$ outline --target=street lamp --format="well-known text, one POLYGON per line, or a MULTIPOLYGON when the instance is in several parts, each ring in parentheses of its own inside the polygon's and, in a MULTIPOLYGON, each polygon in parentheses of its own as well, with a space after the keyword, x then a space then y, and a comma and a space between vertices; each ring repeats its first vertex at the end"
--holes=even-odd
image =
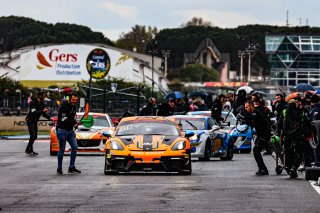
POLYGON ((162 54, 164 58, 164 77, 167 77, 167 68, 168 62, 167 64, 168 60, 169 55, 170 57, 171 50, 162 50, 162 54))
POLYGON ((238 50, 238 55, 240 58, 240 82, 242 82, 243 78, 243 58, 245 57, 246 53, 246 52, 242 50, 238 50))
POLYGON ((111 83, 111 89, 113 93, 115 93, 117 89, 117 83, 111 83))
POLYGON ((247 49, 246 50, 246 51, 248 55, 248 82, 250 82, 251 78, 251 58, 255 52, 256 50, 256 46, 254 45, 255 44, 249 43, 249 45, 247 49))
POLYGON ((157 41, 152 40, 152 41, 148 43, 146 53, 147 51, 147 54, 151 55, 152 59, 152 95, 153 97, 154 89, 154 56, 158 54, 158 48, 157 41))

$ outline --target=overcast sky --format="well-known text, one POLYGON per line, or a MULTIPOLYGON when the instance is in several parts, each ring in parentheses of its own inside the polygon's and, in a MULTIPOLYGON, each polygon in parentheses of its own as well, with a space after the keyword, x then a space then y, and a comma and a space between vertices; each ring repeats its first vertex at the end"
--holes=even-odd
POLYGON ((206 21, 210 21, 216 26, 223 28, 233 28, 240 25, 255 24, 277 25, 284 26, 286 23, 287 9, 289 12, 289 23, 293 26, 303 25, 320 26, 320 0, 215 0, 112 0, 6 0, 0 0, 0 16, 9 16, 11 15, 29 17, 41 21, 49 23, 55 23, 59 22, 79 24, 90 27, 94 31, 104 32, 105 36, 112 40, 117 40, 122 32, 128 33, 134 25, 154 26, 159 29, 170 28, 176 28, 192 19, 192 17, 201 17, 206 21))

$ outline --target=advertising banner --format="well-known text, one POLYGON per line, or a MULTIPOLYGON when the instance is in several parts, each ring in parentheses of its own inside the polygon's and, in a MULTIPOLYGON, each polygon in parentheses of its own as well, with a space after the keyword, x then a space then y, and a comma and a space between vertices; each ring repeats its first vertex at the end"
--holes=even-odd
POLYGON ((24 85, 31 86, 30 84, 38 84, 36 86, 40 86, 39 84, 48 84, 47 86, 53 85, 60 86, 65 86, 69 83, 81 82, 83 80, 89 81, 91 69, 95 79, 101 79, 110 76, 110 77, 121 78, 128 80, 130 80, 132 76, 133 64, 133 58, 123 54, 119 51, 92 45, 70 44, 72 45, 56 45, 38 49, 22 54, 20 58, 21 68, 21 72, 20 77, 21 81, 24 85))

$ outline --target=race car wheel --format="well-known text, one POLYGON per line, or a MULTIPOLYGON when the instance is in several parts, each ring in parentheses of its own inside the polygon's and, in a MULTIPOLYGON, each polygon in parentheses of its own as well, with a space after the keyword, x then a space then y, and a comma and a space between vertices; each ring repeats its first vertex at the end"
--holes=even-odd
POLYGON ((224 157, 220 157, 221 160, 232 160, 233 158, 234 151, 233 150, 234 144, 233 139, 230 138, 229 141, 227 149, 227 155, 224 157))
POLYGON ((251 152, 251 148, 249 149, 244 149, 240 150, 240 153, 247 154, 251 152))
POLYGON ((182 169, 185 169, 178 172, 178 173, 182 175, 191 175, 192 171, 191 160, 191 154, 189 154, 188 162, 187 166, 186 164, 184 168, 182 169))
POLYGON ((278 165, 275 170, 277 175, 278 175, 282 174, 283 168, 282 166, 278 165))
POLYGON ((199 160, 202 161, 209 161, 211 156, 212 149, 211 147, 210 140, 207 140, 205 145, 204 156, 205 157, 199 157, 199 160))
POLYGON ((51 151, 50 149, 50 156, 57 156, 58 154, 58 152, 56 151, 51 151))
POLYGON ((320 134, 320 121, 316 120, 317 121, 312 121, 312 136, 313 136, 309 141, 310 144, 312 149, 316 149, 319 148, 320 134))

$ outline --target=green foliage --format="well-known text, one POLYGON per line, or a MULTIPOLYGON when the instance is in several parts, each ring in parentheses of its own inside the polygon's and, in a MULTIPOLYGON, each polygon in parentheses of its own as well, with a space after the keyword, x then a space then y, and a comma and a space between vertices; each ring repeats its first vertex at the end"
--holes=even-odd
POLYGON ((191 64, 184 68, 179 68, 170 70, 168 74, 168 79, 172 80, 176 80, 178 79, 182 81, 183 82, 198 82, 215 81, 219 81, 219 75, 218 71, 215 70, 207 67, 207 66, 200 64, 191 64))
POLYGON ((0 17, 0 53, 27 46, 32 45, 44 44, 49 43, 103 43, 109 45, 114 46, 114 44, 100 32, 93 32, 90 28, 74 24, 58 23, 54 25, 34 20, 30 18, 19 17, 15 16, 10 16, 8 17, 0 17))
POLYGON ((151 26, 147 27, 139 25, 135 25, 130 32, 126 33, 123 33, 120 37, 120 38, 116 43, 117 47, 133 51, 134 49, 138 52, 141 53, 145 53, 147 45, 158 32, 157 28, 155 27, 152 28, 151 26))

